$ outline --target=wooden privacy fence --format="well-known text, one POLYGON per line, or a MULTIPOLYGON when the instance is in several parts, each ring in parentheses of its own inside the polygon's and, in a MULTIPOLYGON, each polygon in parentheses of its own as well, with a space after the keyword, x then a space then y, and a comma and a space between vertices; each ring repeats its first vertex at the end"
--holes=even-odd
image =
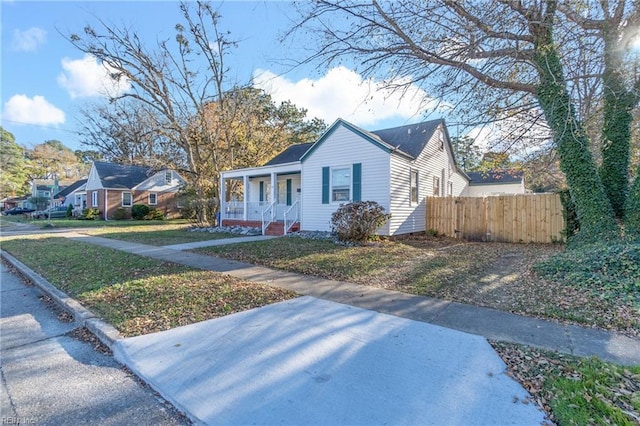
POLYGON ((426 229, 435 231, 449 237, 480 241, 549 243, 562 239, 561 232, 565 227, 559 194, 523 194, 480 197, 427 197, 426 203, 427 207, 426 229))

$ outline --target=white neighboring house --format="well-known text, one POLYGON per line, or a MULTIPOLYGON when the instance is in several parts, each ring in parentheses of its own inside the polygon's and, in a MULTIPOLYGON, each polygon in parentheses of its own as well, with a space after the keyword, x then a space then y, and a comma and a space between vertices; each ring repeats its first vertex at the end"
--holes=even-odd
POLYGON ((221 211, 221 224, 226 225, 262 226, 263 233, 279 235, 297 229, 308 231, 329 231, 331 227, 331 216, 341 204, 353 201, 376 201, 392 216, 391 220, 377 231, 381 235, 395 235, 425 231, 426 213, 425 196, 461 196, 466 190, 470 179, 456 165, 445 122, 441 119, 376 131, 367 131, 338 118, 316 142, 291 146, 261 167, 233 170, 221 173, 221 194, 227 194, 226 189, 232 181, 242 188, 239 199, 229 200, 222 196, 221 211))
POLYGON ((66 206, 70 205, 79 210, 86 208, 86 187, 87 179, 82 179, 77 181, 55 194, 54 195, 54 199, 60 203, 59 205, 66 206))
POLYGON ((474 197, 490 196, 495 195, 525 194, 526 190, 525 191, 524 173, 520 171, 508 170, 495 170, 484 172, 466 172, 471 180, 465 196, 474 197))

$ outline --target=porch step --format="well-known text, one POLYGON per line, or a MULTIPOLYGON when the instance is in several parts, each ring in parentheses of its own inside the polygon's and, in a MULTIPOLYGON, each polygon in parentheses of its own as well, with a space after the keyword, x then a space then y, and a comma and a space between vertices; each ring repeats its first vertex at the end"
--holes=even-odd
MULTIPOLYGON (((280 236, 284 235, 284 222, 271 222, 265 231, 265 235, 276 236, 280 236)), ((300 226, 299 222, 295 222, 289 232, 296 232, 300 230, 300 226)))

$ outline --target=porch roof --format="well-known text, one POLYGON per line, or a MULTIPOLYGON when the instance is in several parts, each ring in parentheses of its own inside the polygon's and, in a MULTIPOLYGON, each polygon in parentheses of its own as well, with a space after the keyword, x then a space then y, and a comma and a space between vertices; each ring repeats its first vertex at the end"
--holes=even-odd
POLYGON ((299 160, 294 162, 272 165, 267 165, 258 167, 230 170, 221 172, 221 179, 243 178, 245 176, 249 177, 266 176, 271 174, 300 173, 301 171, 301 164, 299 160))

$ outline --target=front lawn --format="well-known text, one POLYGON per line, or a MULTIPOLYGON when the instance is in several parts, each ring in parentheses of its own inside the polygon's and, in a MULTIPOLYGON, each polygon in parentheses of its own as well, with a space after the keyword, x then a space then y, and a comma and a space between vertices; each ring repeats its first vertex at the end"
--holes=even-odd
POLYGON ((202 241, 232 238, 240 237, 241 235, 232 233, 220 232, 197 232, 189 231, 190 226, 183 224, 162 224, 150 225, 148 224, 140 225, 138 221, 138 226, 132 225, 124 227, 109 227, 84 230, 84 234, 156 246, 160 246, 202 241))
POLYGON ((594 292, 588 292, 562 281, 540 278, 533 270, 534 264, 564 251, 564 246, 548 245, 493 243, 471 243, 422 235, 395 239, 366 246, 341 246, 327 240, 313 240, 296 237, 283 238, 261 242, 202 248, 198 252, 289 271, 384 288, 493 308, 526 315, 557 319, 579 324, 617 330, 633 336, 640 336, 640 308, 634 301, 608 298, 594 292))
POLYGON ((263 284, 248 282, 224 274, 197 270, 173 263, 160 261, 67 239, 43 236, 2 238, 2 249, 10 253, 64 292, 75 298, 114 326, 125 336, 134 336, 163 330, 262 306, 295 297, 294 293, 263 284))

